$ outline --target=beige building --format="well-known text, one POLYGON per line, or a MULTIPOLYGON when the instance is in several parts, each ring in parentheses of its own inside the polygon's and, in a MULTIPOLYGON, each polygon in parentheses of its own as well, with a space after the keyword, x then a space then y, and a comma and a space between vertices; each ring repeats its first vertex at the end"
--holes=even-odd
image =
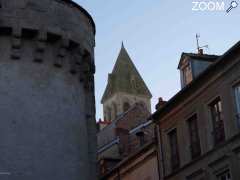
POLYGON ((180 62, 179 67, 181 74, 181 79, 182 89, 161 108, 158 109, 152 116, 158 127, 159 159, 161 170, 161 180, 240 180, 240 120, 239 116, 240 110, 240 41, 220 57, 217 56, 202 54, 183 53, 180 62))

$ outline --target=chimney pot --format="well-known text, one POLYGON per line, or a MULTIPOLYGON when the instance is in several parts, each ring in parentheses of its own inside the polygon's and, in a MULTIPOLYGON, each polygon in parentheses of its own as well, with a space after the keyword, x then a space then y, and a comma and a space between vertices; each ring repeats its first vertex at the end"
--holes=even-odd
POLYGON ((199 55, 203 55, 203 49, 199 49, 198 53, 199 55))
POLYGON ((166 100, 165 102, 161 96, 158 100, 158 102, 155 107, 156 110, 158 110, 163 107, 166 103, 166 100))

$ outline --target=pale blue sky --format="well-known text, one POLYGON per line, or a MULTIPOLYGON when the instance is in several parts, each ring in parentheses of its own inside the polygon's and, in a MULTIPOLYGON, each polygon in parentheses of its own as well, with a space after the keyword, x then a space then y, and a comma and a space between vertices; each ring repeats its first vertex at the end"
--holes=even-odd
MULTIPOLYGON (((208 44, 210 48, 204 51, 211 54, 222 54, 240 39, 240 27, 239 23, 240 17, 240 7, 234 9, 227 15, 225 11, 217 12, 209 12, 211 11, 200 12, 192 11, 192 0, 177 1, 163 0, 75 0, 91 14, 96 24, 97 33, 96 34, 96 51, 95 58, 97 71, 96 74, 96 97, 97 119, 102 117, 102 108, 100 100, 106 86, 108 73, 111 72, 121 46, 121 42, 124 41, 125 46, 139 71, 153 95, 152 104, 152 110, 153 110, 159 96, 167 100, 173 96, 180 88, 179 74, 177 67, 181 53, 184 52, 196 52, 196 46, 195 33, 201 34, 200 44, 203 45, 208 44)), ((228 6, 231 0, 222 0, 228 6)))

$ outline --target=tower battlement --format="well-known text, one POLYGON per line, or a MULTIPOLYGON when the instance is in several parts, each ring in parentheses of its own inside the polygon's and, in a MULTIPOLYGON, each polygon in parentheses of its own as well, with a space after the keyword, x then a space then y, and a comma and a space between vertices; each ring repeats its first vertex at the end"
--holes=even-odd
POLYGON ((19 28, 11 27, 6 27, 0 26, 0 41, 4 39, 5 40, 4 47, 5 54, 8 54, 10 60, 32 61, 32 63, 47 64, 67 72, 67 71, 73 75, 79 77, 79 81, 85 81, 87 73, 94 74, 95 70, 94 59, 88 49, 84 47, 81 43, 67 37, 65 35, 52 33, 52 32, 41 31, 36 29, 19 28), (25 52, 28 51, 28 53, 25 52))
POLYGON ((1 6, 0 13, 0 27, 11 27, 18 31, 21 29, 29 29, 48 32, 59 35, 64 36, 69 39, 74 39, 74 41, 86 46, 89 48, 95 45, 95 41, 94 36, 96 31, 94 22, 91 16, 80 6, 74 2, 70 0, 63 0, 59 1, 55 0, 41 0, 43 1, 29 0, 8 1, 2 0, 4 1, 0 1, 1 6))
POLYGON ((0 138, 1 144, 0 152, 1 158, 0 171, 8 173, 0 174, 0 179, 23 180, 57 180, 96 179, 96 132, 95 109, 94 82, 95 65, 94 60, 95 34, 95 25, 90 15, 82 7, 70 0, 0 0, 0 99, 0 112, 1 116, 0 129, 1 134, 0 138))

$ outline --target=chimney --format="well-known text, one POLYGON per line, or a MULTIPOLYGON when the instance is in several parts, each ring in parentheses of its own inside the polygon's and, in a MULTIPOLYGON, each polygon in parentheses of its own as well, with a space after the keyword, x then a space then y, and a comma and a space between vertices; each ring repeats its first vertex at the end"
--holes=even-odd
POLYGON ((201 48, 198 49, 198 54, 201 55, 203 55, 203 49, 201 48))
POLYGON ((167 102, 166 100, 165 102, 161 96, 158 100, 158 102, 155 107, 156 110, 158 110, 162 108, 167 102))
POLYGON ((145 141, 145 136, 144 138, 145 135, 143 131, 141 130, 142 131, 138 131, 136 134, 137 138, 138 136, 140 148, 141 147, 144 145, 145 141))

